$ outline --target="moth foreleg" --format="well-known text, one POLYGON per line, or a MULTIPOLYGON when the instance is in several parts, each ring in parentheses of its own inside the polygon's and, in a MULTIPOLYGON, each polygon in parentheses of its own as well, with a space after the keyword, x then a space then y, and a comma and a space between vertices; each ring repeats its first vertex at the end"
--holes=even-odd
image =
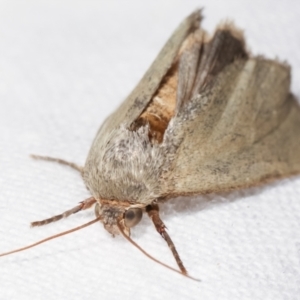
POLYGON ((96 203, 96 200, 92 197, 89 198, 81 202, 80 203, 80 204, 69 210, 68 210, 63 213, 44 220, 32 222, 31 225, 33 227, 45 225, 59 220, 67 217, 82 210, 88 209, 89 208, 94 204, 96 203))
POLYGON ((147 211, 149 217, 151 218, 158 233, 164 238, 168 245, 178 265, 178 266, 183 274, 187 274, 187 272, 182 262, 173 242, 166 230, 166 227, 163 222, 160 218, 159 213, 159 209, 158 205, 148 205, 146 208, 146 213, 147 211))
POLYGON ((63 160, 63 159, 56 158, 45 156, 34 155, 30 155, 33 159, 49 161, 54 162, 56 162, 60 164, 66 165, 78 171, 82 174, 83 172, 83 167, 77 165, 77 164, 63 160))

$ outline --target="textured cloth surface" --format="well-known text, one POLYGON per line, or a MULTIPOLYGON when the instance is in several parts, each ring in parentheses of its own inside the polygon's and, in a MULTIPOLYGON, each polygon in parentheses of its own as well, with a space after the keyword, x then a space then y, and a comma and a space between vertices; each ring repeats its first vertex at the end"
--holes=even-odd
MULTIPOLYGON (((300 4, 299 0, 199 1, 131 1, 0 1, 0 8, 0 240, 0 252, 8 251, 87 222, 95 216, 92 209, 44 227, 29 229, 29 222, 46 218, 70 208, 89 196, 79 175, 69 168, 51 163, 30 160, 29 153, 59 157, 83 165, 94 135, 106 116, 115 109, 137 83, 173 30, 194 8, 205 7, 203 26, 211 33, 220 20, 231 19, 245 32, 248 47, 253 53, 288 61, 292 67, 292 91, 300 97, 300 28, 299 24, 300 4)), ((0 299, 124 299, 202 299, 211 300, 300 299, 300 177, 258 188, 226 194, 169 201, 161 207, 161 215, 190 274, 201 279, 200 283, 187 279, 152 262, 121 237, 113 238, 98 224, 23 252, 0 258, 0 299)), ((141 223, 132 231, 132 237, 145 249, 157 258, 172 266, 177 267, 168 248, 145 215, 141 223)))

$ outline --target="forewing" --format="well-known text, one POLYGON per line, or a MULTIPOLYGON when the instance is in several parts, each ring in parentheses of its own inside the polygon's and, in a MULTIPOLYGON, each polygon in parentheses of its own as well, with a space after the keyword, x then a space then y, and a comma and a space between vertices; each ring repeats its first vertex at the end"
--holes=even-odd
POLYGON ((257 57, 249 59, 240 59, 228 65, 218 74, 209 87, 203 90, 186 104, 172 121, 166 133, 165 139, 166 147, 175 147, 176 151, 172 156, 170 164, 162 176, 163 195, 170 197, 179 195, 217 192, 256 185, 266 181, 291 175, 300 172, 300 112, 298 104, 294 97, 289 93, 290 79, 290 68, 278 62, 257 57))
POLYGON ((189 34, 199 28, 199 26, 201 19, 201 11, 197 10, 189 16, 182 22, 169 39, 139 83, 117 110, 111 115, 106 120, 102 127, 103 130, 111 131, 112 129, 117 127, 121 124, 125 124, 125 127, 129 127, 143 111, 149 103, 164 77, 172 65, 176 57, 183 42, 189 34))

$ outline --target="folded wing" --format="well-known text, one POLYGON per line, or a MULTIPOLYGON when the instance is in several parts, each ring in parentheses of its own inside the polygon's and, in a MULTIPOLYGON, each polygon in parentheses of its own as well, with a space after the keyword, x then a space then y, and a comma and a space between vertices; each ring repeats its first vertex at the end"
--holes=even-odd
MULTIPOLYGON (((248 187, 272 180, 300 173, 300 110, 296 99, 289 93, 290 83, 290 70, 288 66, 277 61, 265 59, 261 57, 248 58, 244 48, 242 38, 237 36, 235 29, 226 28, 219 30, 207 47, 206 55, 202 54, 189 100, 183 99, 178 99, 183 93, 177 92, 177 114, 172 120, 165 134, 164 140, 165 146, 175 150, 170 157, 170 164, 161 178, 163 194, 173 197, 177 195, 216 192, 239 188, 248 187), (220 43, 219 36, 223 36, 220 43)), ((178 80, 185 81, 185 77, 181 74, 178 80)), ((178 86, 188 86, 183 82, 179 82, 178 86)))

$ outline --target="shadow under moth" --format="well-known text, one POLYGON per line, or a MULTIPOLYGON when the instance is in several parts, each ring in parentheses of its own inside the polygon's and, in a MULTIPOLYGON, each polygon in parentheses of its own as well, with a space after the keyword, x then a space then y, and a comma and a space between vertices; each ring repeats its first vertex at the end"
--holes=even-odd
POLYGON ((58 220, 85 209, 95 206, 96 219, 75 229, 54 236, 29 246, 2 254, 1 256, 26 249, 50 239, 59 236, 100 221, 112 235, 121 234, 149 257, 169 268, 174 269, 158 261, 143 250, 130 238, 130 229, 137 224, 145 213, 151 218, 157 231, 166 241, 178 265, 181 274, 188 276, 187 272, 159 214, 159 204, 173 197, 222 192, 258 185, 300 173, 300 108, 295 98, 290 92, 290 67, 285 63, 258 56, 251 56, 246 49, 243 33, 231 23, 225 22, 218 27, 211 37, 199 26, 202 18, 200 10, 194 12, 183 21, 167 42, 137 86, 116 111, 106 119, 95 137, 84 167, 55 158, 37 156, 33 158, 55 161, 68 165, 80 171, 91 196, 72 209, 46 220, 33 222, 31 226, 39 226, 58 220))

